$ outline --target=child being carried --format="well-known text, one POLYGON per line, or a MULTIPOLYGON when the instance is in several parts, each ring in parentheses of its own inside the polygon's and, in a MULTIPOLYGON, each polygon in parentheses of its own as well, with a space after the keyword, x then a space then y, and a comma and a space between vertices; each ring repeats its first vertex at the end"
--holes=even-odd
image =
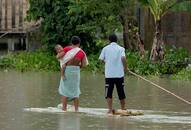
POLYGON ((65 70, 66 64, 64 62, 64 58, 65 52, 64 54, 63 47, 61 45, 57 44, 55 47, 55 50, 57 54, 56 57, 60 62, 61 73, 61 77, 64 81, 65 77, 65 73, 64 75, 65 72, 65 70))

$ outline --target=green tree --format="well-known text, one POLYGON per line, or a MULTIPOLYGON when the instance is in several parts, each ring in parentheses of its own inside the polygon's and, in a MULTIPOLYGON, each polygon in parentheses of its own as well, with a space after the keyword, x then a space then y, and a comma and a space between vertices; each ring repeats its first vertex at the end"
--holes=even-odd
POLYGON ((79 27, 80 26, 85 22, 87 22, 88 17, 84 16, 86 15, 81 12, 80 8, 77 8, 78 4, 79 6, 79 1, 75 0, 29 0, 30 7, 27 13, 27 18, 25 18, 29 21, 36 21, 41 20, 41 27, 40 29, 43 34, 42 41, 42 42, 47 44, 50 49, 52 49, 56 42, 60 42, 60 43, 65 45, 69 43, 72 35, 79 35, 82 41, 82 45, 85 50, 89 50, 89 52, 94 52, 97 48, 92 36, 90 34, 92 33, 82 30, 80 30, 79 27))
POLYGON ((129 34, 130 30, 129 27, 133 24, 135 23, 134 11, 135 9, 136 1, 134 0, 86 0, 80 0, 79 5, 77 8, 80 8, 82 12, 88 16, 88 21, 82 25, 77 29, 87 30, 87 31, 91 30, 96 36, 104 38, 109 34, 107 33, 115 32, 116 30, 121 31, 123 31, 123 35, 124 47, 132 49, 133 45, 129 42, 129 34))

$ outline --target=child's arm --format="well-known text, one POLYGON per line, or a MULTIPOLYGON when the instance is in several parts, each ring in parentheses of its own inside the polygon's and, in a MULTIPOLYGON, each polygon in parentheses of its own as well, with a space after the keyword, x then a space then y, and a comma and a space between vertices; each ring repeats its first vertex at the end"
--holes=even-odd
POLYGON ((59 53, 56 55, 57 60, 58 59, 62 58, 65 54, 65 52, 63 51, 59 53))
POLYGON ((61 77, 64 77, 64 73, 63 68, 60 69, 61 75, 61 77))

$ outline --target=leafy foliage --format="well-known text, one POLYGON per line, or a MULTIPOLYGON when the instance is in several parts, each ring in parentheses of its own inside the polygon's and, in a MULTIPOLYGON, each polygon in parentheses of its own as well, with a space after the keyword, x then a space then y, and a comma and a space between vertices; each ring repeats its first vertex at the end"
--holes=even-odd
POLYGON ((96 38, 105 38, 111 33, 117 31, 121 32, 123 24, 122 22, 122 18, 127 17, 130 19, 134 19, 134 6, 137 2, 133 0, 124 0, 120 1, 116 0, 66 0, 29 0, 30 6, 27 17, 28 21, 34 20, 35 21, 42 20, 41 26, 41 30, 45 36, 42 37, 43 43, 47 43, 48 46, 51 47, 57 42, 63 43, 64 45, 68 44, 72 35, 79 35, 82 39, 82 46, 88 53, 97 52, 100 48, 100 46, 96 46, 96 38))
POLYGON ((79 1, 73 0, 29 0, 30 6, 30 7, 27 14, 27 20, 30 21, 32 20, 35 21, 41 20, 41 32, 44 34, 42 38, 42 42, 47 44, 49 48, 53 48, 54 44, 58 42, 64 46, 70 43, 70 39, 73 35, 77 35, 81 37, 82 42, 82 46, 87 50, 92 51, 94 51, 98 48, 95 46, 95 42, 94 42, 90 32, 80 29, 78 28, 85 22, 87 22, 88 18, 85 13, 84 15, 79 7, 78 9, 79 3, 79 1))
POLYGON ((155 63, 153 63, 149 60, 148 60, 147 56, 148 58, 148 52, 146 57, 145 55, 145 59, 141 59, 141 58, 138 52, 134 52, 128 51, 127 53, 128 65, 129 69, 133 71, 138 74, 145 75, 155 75, 159 74, 159 72, 158 68, 159 64, 155 63))
POLYGON ((173 79, 180 80, 187 80, 191 81, 191 67, 187 67, 189 68, 185 68, 183 69, 175 75, 172 76, 173 79))
POLYGON ((146 75, 150 75, 167 74, 174 74, 178 72, 184 68, 185 68, 187 64, 186 60, 189 56, 188 51, 182 48, 170 47, 171 48, 167 48, 166 50, 164 59, 162 63, 158 62, 154 63, 149 60, 148 59, 148 51, 146 54, 145 59, 141 60, 139 53, 135 52, 128 51, 127 53, 129 69, 139 74, 146 75))
POLYGON ((89 20, 87 24, 86 22, 83 27, 87 27, 89 26, 93 27, 88 29, 94 29, 94 33, 96 28, 101 29, 102 29, 103 33, 105 30, 106 32, 108 31, 109 33, 114 31, 116 29, 120 29, 120 16, 128 13, 125 12, 128 12, 129 17, 133 16, 132 14, 135 6, 134 5, 136 4, 134 0, 120 0, 122 1, 116 0, 81 0, 79 4, 81 9, 82 9, 84 14, 88 15, 89 20))
MULTIPOLYGON (((185 49, 172 47, 166 50, 166 54, 163 62, 161 63, 153 63, 149 60, 148 59, 149 55, 148 54, 148 50, 145 56, 145 59, 141 59, 140 56, 139 52, 134 52, 126 50, 128 51, 126 53, 128 64, 129 69, 139 74, 144 75, 150 75, 169 74, 173 74, 177 73, 183 69, 187 64, 188 63, 184 60, 189 57, 188 53, 185 49)), ((0 58, 0 68, 5 69, 14 69, 22 71, 58 71, 59 69, 59 63, 56 58, 49 53, 45 51, 39 50, 40 51, 32 52, 22 52, 15 54, 10 54, 6 56, 0 58)), ((96 55, 94 54, 88 56, 89 62, 90 64, 84 69, 85 71, 98 72, 103 72, 104 64, 98 60, 99 54, 98 52, 96 55)))
POLYGON ((0 67, 3 69, 14 69, 22 71, 55 71, 59 70, 59 65, 57 59, 49 53, 47 52, 41 51, 37 51, 35 52, 29 52, 31 53, 26 52, 22 52, 15 54, 10 54, 6 56, 1 58, 0 61, 0 67))

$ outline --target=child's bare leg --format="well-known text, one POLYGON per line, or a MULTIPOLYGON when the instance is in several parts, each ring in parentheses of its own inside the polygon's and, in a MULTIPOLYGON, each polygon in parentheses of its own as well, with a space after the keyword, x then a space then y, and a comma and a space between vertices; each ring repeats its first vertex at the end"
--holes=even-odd
POLYGON ((62 105, 62 109, 63 111, 67 111, 67 97, 63 96, 61 98, 62 105))
POLYGON ((64 68, 61 68, 61 78, 64 80, 65 79, 64 68))
POLYGON ((75 111, 78 112, 79 102, 79 98, 74 98, 74 103, 75 111))
POLYGON ((61 76, 64 81, 65 78, 65 65, 62 65, 61 72, 61 76))

